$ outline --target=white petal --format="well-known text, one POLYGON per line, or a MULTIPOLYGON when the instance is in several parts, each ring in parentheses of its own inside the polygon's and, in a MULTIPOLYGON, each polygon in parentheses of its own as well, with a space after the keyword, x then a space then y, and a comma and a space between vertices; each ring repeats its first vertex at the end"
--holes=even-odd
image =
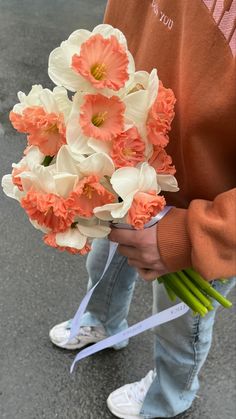
POLYGON ((147 163, 143 163, 140 167, 139 186, 139 190, 143 192, 147 192, 151 190, 153 190, 157 192, 157 193, 160 192, 160 188, 158 187, 156 173, 155 169, 147 163))
POLYGON ((76 175, 79 175, 79 170, 78 161, 76 161, 70 151, 69 147, 65 145, 61 147, 57 155, 56 164, 56 171, 59 172, 65 172, 76 175))
POLYGON ((111 184, 116 193, 123 199, 128 195, 135 190, 138 190, 139 178, 140 171, 137 168, 133 167, 124 167, 126 168, 121 168, 116 170, 113 174, 111 178, 111 184))
POLYGON ((22 92, 18 92, 18 98, 20 102, 13 107, 13 112, 21 114, 23 110, 27 107, 34 106, 40 106, 41 102, 39 96, 43 89, 41 85, 33 85, 28 95, 22 92))
POLYGON ((121 204, 123 203, 117 203, 113 204, 109 204, 94 208, 94 214, 101 220, 108 221, 112 221, 113 219, 111 212, 117 210, 122 210, 123 205, 121 204))
POLYGON ((149 76, 147 91, 148 89, 148 107, 150 108, 154 102, 157 96, 158 92, 159 83, 159 79, 157 75, 157 70, 155 69, 153 69, 150 74, 150 78, 149 76))
POLYGON ((148 92, 145 90, 140 90, 138 91, 127 95, 123 100, 126 106, 125 114, 125 118, 132 121, 135 125, 144 124, 146 120, 147 116, 148 106, 148 92))
POLYGON ((67 126, 66 136, 67 138, 67 143, 72 153, 79 154, 79 155, 83 154, 87 154, 88 155, 94 153, 94 151, 89 145, 89 137, 84 136, 80 129, 79 121, 76 119, 70 119, 67 126))
POLYGON ((39 96, 44 109, 47 113, 59 113, 59 110, 55 99, 52 92, 48 89, 43 89, 39 96))
POLYGON ((85 29, 80 29, 75 31, 69 36, 68 40, 70 44, 70 45, 74 45, 75 47, 76 48, 74 53, 79 53, 81 44, 87 40, 91 35, 91 32, 85 29))
POLYGON ((70 192, 72 192, 75 186, 78 181, 78 176, 66 173, 61 173, 54 175, 55 189, 55 193, 58 195, 64 197, 62 198, 67 198, 70 192))
POLYGON ((126 109, 125 114, 126 119, 134 122, 137 126, 145 125, 148 113, 149 110, 156 98, 158 90, 159 78, 158 80, 156 69, 153 69, 150 74, 143 71, 139 71, 134 74, 134 78, 133 83, 128 92, 138 83, 144 87, 144 90, 140 90, 132 93, 128 93, 123 100, 126 105, 126 109))
POLYGON ((157 181, 160 186, 161 190, 166 191, 172 192, 176 192, 179 191, 178 184, 176 178, 172 175, 164 175, 158 174, 157 177, 157 181))
POLYGON ((12 175, 10 174, 8 174, 3 176, 1 183, 3 190, 3 191, 8 197, 18 200, 16 201, 20 201, 21 199, 25 194, 25 192, 19 190, 17 186, 13 184, 12 179, 12 175))
POLYGON ((42 190, 40 186, 37 181, 37 177, 34 173, 30 172, 23 172, 22 174, 21 172, 21 176, 22 186, 24 191, 27 192, 33 187, 37 190, 42 191, 42 190))
MULTIPOLYGON (((73 32, 67 40, 62 42, 60 46, 52 51, 49 56, 48 72, 49 76, 55 84, 59 86, 63 86, 72 92, 82 90, 90 93, 91 86, 90 83, 71 68, 72 58, 74 54, 79 54, 81 44, 89 38, 90 32, 82 29, 77 31, 73 32)), ((92 92, 94 89, 92 87, 92 92)))
POLYGON ((97 34, 97 33, 102 35, 105 38, 110 38, 112 35, 116 37, 119 43, 120 43, 127 48, 127 42, 125 37, 123 33, 119 30, 115 28, 108 24, 100 24, 94 28, 92 32, 92 35, 97 34))
POLYGON ((104 220, 119 220, 121 219, 126 215, 132 204, 133 198, 134 196, 137 191, 134 191, 127 196, 123 202, 119 203, 112 204, 108 204, 103 206, 97 207, 94 209, 94 213, 99 219, 104 220))
POLYGON ((80 90, 81 84, 84 85, 84 89, 86 92, 86 87, 89 88, 89 83, 86 83, 84 79, 77 73, 71 68, 71 61, 70 63, 67 55, 73 56, 71 53, 67 54, 66 47, 65 45, 64 48, 60 47, 55 49, 50 53, 49 60, 48 74, 51 79, 55 84, 59 86, 63 86, 69 90, 73 92, 80 90))
POLYGON ((52 170, 50 166, 48 167, 38 165, 34 167, 33 167, 31 172, 22 172, 21 177, 23 188, 26 192, 27 191, 32 187, 38 191, 42 191, 48 193, 56 193, 55 186, 55 184, 51 171, 52 170))
POLYGON ((115 169, 114 164, 111 158, 107 155, 103 153, 95 153, 90 156, 84 159, 80 164, 80 170, 83 174, 88 175, 93 174, 97 175, 101 177, 106 176, 112 176, 113 173, 115 169))
POLYGON ((136 71, 134 75, 133 86, 134 87, 137 85, 135 84, 140 84, 145 88, 143 89, 147 89, 148 86, 149 74, 147 71, 136 71))
POLYGON ((101 238, 105 237, 110 233, 111 229, 110 227, 102 225, 97 224, 97 225, 90 226, 86 226, 78 224, 77 227, 80 232, 85 236, 92 238, 101 238))
POLYGON ((91 138, 89 138, 88 141, 88 146, 96 152, 98 153, 102 152, 109 155, 112 147, 112 145, 110 142, 106 141, 102 141, 91 138))
MULTIPOLYGON (((128 72, 132 78, 133 80, 133 76, 135 72, 135 62, 133 57, 132 55, 128 50, 127 54, 128 53, 129 64, 128 65, 128 72)), ((131 79, 128 80, 131 81, 131 79)), ((127 81, 126 84, 128 83, 127 81)))
POLYGON ((58 246, 65 247, 70 247, 75 248, 80 250, 81 249, 85 246, 87 239, 88 238, 81 234, 77 228, 69 228, 69 229, 62 233, 57 233, 56 236, 56 242, 58 246))
POLYGON ((25 161, 28 167, 31 169, 36 165, 41 164, 45 157, 43 153, 41 153, 41 152, 37 146, 30 146, 25 157, 25 161))
POLYGON ((64 87, 60 87, 58 86, 53 89, 53 94, 55 98, 59 111, 60 113, 61 111, 64 115, 65 122, 67 122, 68 119, 72 108, 72 102, 68 97, 66 89, 64 87))
POLYGON ((23 157, 18 163, 12 163, 12 168, 15 168, 20 169, 26 166, 27 165, 26 158, 27 157, 23 157))
POLYGON ((74 95, 73 102, 71 113, 68 121, 66 135, 68 145, 72 152, 76 154, 91 154, 95 151, 88 145, 89 137, 84 136, 81 130, 79 121, 79 117, 80 107, 83 101, 83 95, 79 94, 74 95))

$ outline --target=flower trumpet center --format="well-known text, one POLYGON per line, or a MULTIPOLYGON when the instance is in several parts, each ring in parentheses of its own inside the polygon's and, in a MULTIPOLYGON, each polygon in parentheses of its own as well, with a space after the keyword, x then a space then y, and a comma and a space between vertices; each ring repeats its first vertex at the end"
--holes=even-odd
POLYGON ((91 73, 94 78, 99 81, 104 79, 105 77, 106 79, 107 70, 106 72, 106 67, 104 63, 100 64, 96 64, 91 67, 91 73))
POLYGON ((59 130, 57 125, 56 123, 52 125, 45 129, 45 133, 52 134, 59 134, 59 130))
POLYGON ((137 83, 128 93, 129 94, 137 92, 141 90, 145 90, 143 85, 141 83, 137 83))
POLYGON ((93 187, 92 187, 88 184, 84 186, 83 191, 83 195, 87 197, 89 199, 91 199, 94 191, 93 187))
POLYGON ((134 154, 136 154, 135 151, 134 151, 130 148, 124 148, 123 151, 124 156, 129 157, 133 155, 134 154))
POLYGON ((105 122, 106 118, 108 112, 106 111, 104 112, 99 112, 99 113, 94 115, 92 118, 92 124, 97 127, 99 127, 105 122))

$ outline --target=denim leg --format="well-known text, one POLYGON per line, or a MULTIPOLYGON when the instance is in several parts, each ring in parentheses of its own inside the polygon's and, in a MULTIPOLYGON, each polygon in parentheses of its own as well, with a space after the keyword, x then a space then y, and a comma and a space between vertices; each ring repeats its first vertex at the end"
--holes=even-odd
MULTIPOLYGON (((95 290, 90 300, 81 322, 81 326, 88 326, 103 325, 106 331, 109 336, 128 328, 127 318, 136 280, 138 276, 135 270, 127 264, 127 259, 116 252, 107 271, 104 276, 101 282, 95 290)), ((93 240, 92 250, 88 255, 86 267, 89 275, 88 290, 100 279, 106 263, 109 251, 109 241, 105 239, 93 240)), ((128 345, 128 339, 114 346, 115 350, 128 345)))
MULTIPOLYGON (((154 330, 155 338, 155 359, 157 375, 150 388, 145 399, 140 413, 146 418, 165 418, 172 417, 188 409, 191 405, 199 388, 198 374, 206 359, 211 345, 212 337, 212 333, 216 310, 212 311, 203 318, 198 315, 194 317, 190 311, 181 317, 158 327, 154 330)), ((169 300, 162 285, 158 285, 155 280, 154 287, 154 312, 159 312, 173 305, 169 300)), ((214 286, 218 291, 225 295, 232 289, 236 282, 235 276, 225 284, 215 281, 214 286)), ((215 302, 214 305, 216 309, 220 305, 215 302)))

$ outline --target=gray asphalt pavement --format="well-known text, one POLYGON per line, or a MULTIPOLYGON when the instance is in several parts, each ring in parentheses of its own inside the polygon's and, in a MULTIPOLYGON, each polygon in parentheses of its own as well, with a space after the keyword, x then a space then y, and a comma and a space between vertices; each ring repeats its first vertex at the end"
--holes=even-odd
MULTIPOLYGON (((60 253, 45 246, 41 239, 41 234, 31 226, 19 205, 15 201, 8 199, 0 190, 0 232, 0 327, 0 419, 108 419, 113 417, 106 408, 105 400, 111 391, 127 382, 138 380, 152 367, 152 333, 148 332, 132 339, 129 346, 121 352, 107 350, 83 361, 71 377, 68 370, 75 354, 54 348, 48 338, 48 330, 55 324, 71 317, 85 292, 87 279, 85 267, 85 258, 60 253)), ((40 83, 45 87, 53 87, 47 75, 47 63, 49 52, 54 48, 74 30, 82 27, 91 29, 102 20, 106 0, 0 0, 0 177, 11 171, 11 163, 20 160, 26 141, 12 129, 8 119, 9 111, 17 101, 16 94, 19 90, 28 92, 33 84, 40 83)), ((202 385, 199 395, 190 411, 181 416, 182 419, 235 419, 235 329, 234 325, 235 311, 234 307, 231 311, 222 310, 218 313, 212 349, 201 376, 202 385)), ((129 318, 131 324, 150 315, 152 305, 151 286, 140 281, 137 286, 129 318)))

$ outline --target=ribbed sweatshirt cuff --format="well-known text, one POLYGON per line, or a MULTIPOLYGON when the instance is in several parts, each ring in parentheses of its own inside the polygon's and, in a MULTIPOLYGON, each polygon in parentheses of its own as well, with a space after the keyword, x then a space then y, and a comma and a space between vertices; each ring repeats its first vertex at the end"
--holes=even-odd
POLYGON ((157 243, 161 258, 163 262, 170 272, 174 272, 191 266, 191 243, 187 231, 187 214, 188 210, 182 209, 173 208, 170 212, 157 223, 157 243))

